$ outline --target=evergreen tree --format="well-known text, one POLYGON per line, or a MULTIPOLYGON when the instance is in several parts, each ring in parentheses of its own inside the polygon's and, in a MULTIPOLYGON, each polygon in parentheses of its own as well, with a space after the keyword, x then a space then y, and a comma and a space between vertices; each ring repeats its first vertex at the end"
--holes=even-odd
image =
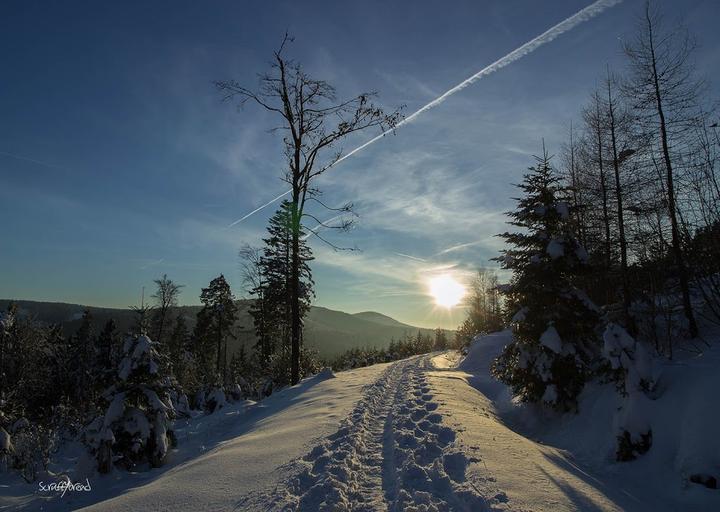
POLYGON ((71 398, 76 406, 81 412, 86 411, 95 397, 96 381, 99 371, 96 365, 98 355, 91 311, 87 308, 83 313, 81 324, 71 340, 70 361, 70 374, 71 398))
MULTIPOLYGON (((262 256, 257 259, 257 277, 251 293, 255 298, 249 312, 253 317, 257 340, 256 348, 260 353, 262 361, 266 364, 277 350, 290 348, 292 333, 292 303, 293 297, 291 276, 292 268, 292 203, 283 200, 280 207, 269 221, 267 238, 263 239, 264 245, 262 256)), ((299 243, 300 273, 300 293, 299 304, 300 318, 303 319, 309 310, 314 296, 312 274, 308 263, 313 259, 311 250, 307 244, 306 236, 302 233, 299 243)))
POLYGON ((576 289, 576 282, 587 266, 587 253, 573 236, 569 220, 571 212, 568 203, 563 200, 567 191, 561 185, 551 166, 548 155, 545 151, 518 187, 524 192, 515 211, 509 214, 512 219, 510 223, 523 231, 501 235, 512 248, 502 251, 504 256, 497 258, 505 269, 514 271, 511 283, 504 291, 510 309, 515 312, 512 319, 513 339, 493 365, 493 372, 501 380, 511 386, 515 394, 525 401, 542 401, 558 409, 571 409, 589 373, 589 364, 597 352, 599 344, 595 330, 599 320, 597 309, 582 291, 576 289))
POLYGON ((216 384, 220 385, 225 381, 227 365, 227 339, 232 336, 232 328, 237 318, 237 306, 229 285, 222 274, 211 281, 208 288, 203 288, 200 297, 204 307, 198 314, 198 326, 200 330, 200 335, 207 341, 209 337, 215 341, 215 362, 216 384))
POLYGON ((184 315, 177 315, 168 345, 168 354, 171 368, 174 375, 182 387, 187 390, 196 386, 195 363, 194 358, 191 352, 191 343, 192 339, 184 315))
POLYGON ((135 314, 135 322, 131 330, 132 333, 137 335, 149 333, 150 328, 152 307, 143 303, 139 306, 130 306, 130 308, 135 314))
POLYGON ((170 425, 174 412, 165 378, 160 373, 160 356, 157 350, 157 344, 144 335, 130 335, 123 345, 123 357, 117 366, 116 383, 108 388, 103 397, 108 404, 105 414, 97 417, 86 429, 84 437, 95 453, 100 473, 105 473, 111 470, 113 463, 129 469, 146 462, 155 467, 161 465, 170 447, 175 441, 170 425))
POLYGON ((116 366, 122 356, 122 350, 121 341, 117 329, 115 321, 111 319, 108 320, 97 338, 96 349, 96 363, 97 375, 96 386, 104 389, 114 381, 114 375, 116 366))
POLYGON ((448 347, 448 342, 446 334, 443 329, 438 328, 435 332, 434 350, 446 350, 448 347))
POLYGON ((11 381, 13 349, 16 327, 16 323, 17 303, 10 302, 5 312, 0 312, 0 400, 4 400, 5 395, 8 391, 8 386, 11 381))

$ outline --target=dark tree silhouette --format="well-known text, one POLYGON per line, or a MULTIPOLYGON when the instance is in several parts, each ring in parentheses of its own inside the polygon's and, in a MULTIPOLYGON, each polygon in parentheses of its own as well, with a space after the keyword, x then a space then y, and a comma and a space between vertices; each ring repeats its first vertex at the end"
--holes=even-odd
MULTIPOLYGON (((310 217, 326 227, 348 228, 346 221, 337 226, 325 225, 306 211, 307 200, 315 200, 321 204, 317 198, 319 190, 313 186, 315 179, 326 171, 342 158, 343 152, 338 146, 340 142, 353 133, 376 127, 384 131, 392 129, 400 119, 399 109, 389 114, 372 102, 375 93, 363 93, 344 101, 337 100, 334 87, 325 81, 312 78, 304 71, 301 65, 287 58, 284 53, 287 44, 293 40, 286 34, 278 50, 274 52, 274 60, 270 71, 260 76, 260 83, 257 90, 249 89, 232 80, 215 82, 216 87, 223 93, 226 100, 237 99, 242 106, 249 100, 281 118, 281 125, 278 129, 284 133, 283 139, 284 151, 288 167, 284 177, 285 181, 291 185, 291 225, 292 229, 291 276, 291 357, 292 363, 291 382, 296 383, 299 379, 299 367, 301 334, 301 258, 300 241, 303 219, 310 217)), ((351 204, 340 208, 341 213, 350 211, 351 204)), ((315 229, 312 234, 322 239, 315 229)))

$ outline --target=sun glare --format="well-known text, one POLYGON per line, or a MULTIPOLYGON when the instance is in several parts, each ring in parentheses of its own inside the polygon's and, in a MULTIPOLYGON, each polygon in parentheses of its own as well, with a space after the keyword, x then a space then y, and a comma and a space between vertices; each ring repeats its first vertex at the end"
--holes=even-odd
POLYGON ((466 293, 465 287, 449 275, 442 275, 431 278, 429 282, 429 288, 430 294, 434 299, 435 303, 439 306, 447 308, 451 308, 457 305, 462 300, 466 293))

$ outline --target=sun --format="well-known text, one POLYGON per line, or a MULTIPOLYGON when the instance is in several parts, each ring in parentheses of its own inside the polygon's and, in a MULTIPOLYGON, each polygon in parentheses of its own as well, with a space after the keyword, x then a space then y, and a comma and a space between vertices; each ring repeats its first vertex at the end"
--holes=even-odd
POLYGON ((449 309, 457 305, 462 300, 466 293, 466 288, 450 275, 440 275, 430 279, 429 284, 429 291, 436 304, 449 309))

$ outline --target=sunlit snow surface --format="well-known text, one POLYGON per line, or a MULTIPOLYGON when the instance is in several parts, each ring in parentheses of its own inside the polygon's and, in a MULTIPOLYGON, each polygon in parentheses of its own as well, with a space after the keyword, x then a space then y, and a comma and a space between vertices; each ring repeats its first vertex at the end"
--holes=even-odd
MULTIPOLYGON (((614 463, 614 422, 625 404, 612 385, 590 384, 581 396, 579 414, 562 416, 512 402, 507 388, 489 375, 489 364, 511 338, 508 331, 476 339, 465 358, 456 352, 438 353, 346 372, 316 376, 258 403, 246 402, 231 405, 211 415, 178 422, 179 445, 164 467, 134 474, 119 471, 107 476, 90 475, 91 493, 68 493, 63 499, 36 492, 38 484, 26 484, 13 475, 1 475, 0 506, 20 510, 75 510, 85 506, 98 511, 168 510, 477 510, 560 511, 583 510, 720 510, 720 492, 687 482, 691 472, 719 470, 720 445, 715 431, 720 420, 716 407, 719 379, 720 351, 715 347, 702 356, 665 364, 660 382, 663 394, 646 408, 647 421, 653 427, 654 445, 647 454, 632 463, 614 463)), ((74 461, 81 452, 77 446, 62 459, 74 481, 82 475, 74 461)))

